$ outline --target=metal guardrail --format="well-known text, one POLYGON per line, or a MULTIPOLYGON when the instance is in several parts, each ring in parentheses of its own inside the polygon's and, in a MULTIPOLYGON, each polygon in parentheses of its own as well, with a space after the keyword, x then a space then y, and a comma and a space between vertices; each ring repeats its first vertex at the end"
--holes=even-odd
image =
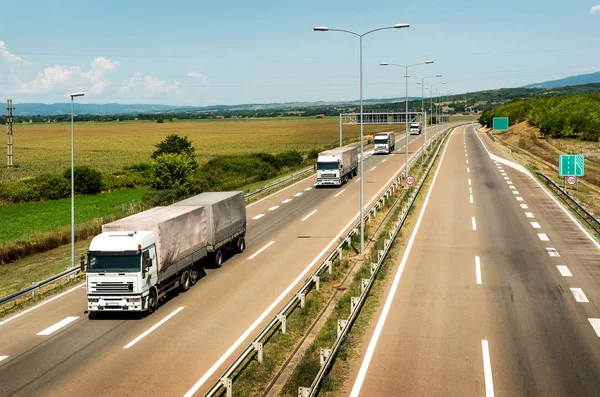
POLYGON ((252 197, 263 192, 274 188, 280 185, 288 182, 300 176, 313 172, 315 168, 311 167, 304 170, 294 174, 282 180, 275 182, 257 190, 250 193, 244 195, 244 198, 247 199, 252 197))
POLYGON ((361 309, 366 299, 377 276, 377 274, 390 251, 392 245, 406 219, 411 208, 426 179, 430 172, 442 146, 441 144, 437 149, 433 156, 431 156, 426 170, 421 177, 417 185, 410 194, 408 201, 401 212, 389 233, 389 238, 384 240, 384 249, 378 251, 378 262, 370 265, 371 275, 369 279, 361 279, 361 295, 358 297, 351 297, 351 307, 348 319, 339 319, 337 323, 337 337, 331 349, 320 349, 320 356, 321 367, 310 387, 300 387, 298 391, 298 397, 313 397, 317 395, 321 384, 333 362, 340 347, 349 332, 361 309))
MULTIPOLYGON (((215 396, 221 388, 226 388, 226 397, 231 397, 233 393, 233 375, 236 370, 241 367, 246 359, 252 354, 256 352, 259 364, 263 362, 263 338, 280 326, 282 333, 286 333, 286 317, 299 304, 303 309, 307 292, 312 288, 319 290, 320 275, 327 269, 328 273, 332 273, 334 260, 338 258, 341 260, 344 246, 349 244, 353 235, 358 233, 360 226, 360 219, 321 264, 305 282, 302 286, 285 305, 257 335, 227 369, 215 384, 206 392, 205 397, 215 396)), ((378 199, 364 215, 364 220, 369 221, 384 204, 389 197, 401 186, 401 182, 405 177, 406 170, 402 170, 378 199)), ((419 158, 422 148, 413 155, 408 166, 409 170, 419 158)), ((438 140, 442 135, 453 127, 439 132, 429 139, 428 147, 431 142, 438 140)), ((424 177, 413 191, 413 197, 410 201, 411 205, 417 193, 421 188, 424 177)), ((401 222, 397 222, 394 237, 401 226, 401 222)), ((407 214, 409 210, 405 210, 402 214, 407 214)), ((390 242, 385 249, 389 249, 390 242)))
POLYGON ((80 265, 76 267, 68 268, 68 269, 43 281, 34 283, 31 286, 16 292, 5 297, 0 299, 0 306, 15 300, 25 295, 32 293, 45 286, 65 277, 68 277, 82 270, 80 265))
POLYGON ((564 198, 585 214, 593 224, 590 223, 590 226, 594 227, 596 231, 600 232, 600 221, 591 213, 577 201, 572 197, 557 184, 547 176, 540 172, 536 172, 537 175, 544 180, 545 180, 546 184, 550 184, 557 190, 561 193, 564 198))

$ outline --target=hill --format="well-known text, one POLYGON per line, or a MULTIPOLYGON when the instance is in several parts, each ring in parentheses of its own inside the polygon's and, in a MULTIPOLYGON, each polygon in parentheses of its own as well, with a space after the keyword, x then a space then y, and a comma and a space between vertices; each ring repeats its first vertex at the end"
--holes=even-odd
POLYGON ((594 72, 596 73, 584 74, 567 77, 562 79, 542 82, 527 85, 522 88, 556 88, 569 86, 582 85, 594 83, 600 83, 600 72, 594 72))

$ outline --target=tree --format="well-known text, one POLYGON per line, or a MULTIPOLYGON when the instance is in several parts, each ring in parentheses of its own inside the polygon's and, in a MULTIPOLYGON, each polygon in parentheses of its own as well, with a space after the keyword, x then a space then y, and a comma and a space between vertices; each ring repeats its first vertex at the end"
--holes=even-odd
POLYGON ((167 136, 164 140, 154 146, 158 149, 156 149, 151 156, 154 160, 155 159, 164 154, 184 154, 188 156, 193 161, 195 154, 195 150, 187 136, 182 137, 176 134, 172 134, 167 136))
POLYGON ((161 190, 185 188, 189 186, 193 169, 192 161, 190 157, 185 154, 177 154, 167 153, 157 157, 153 167, 152 186, 155 190, 161 190))

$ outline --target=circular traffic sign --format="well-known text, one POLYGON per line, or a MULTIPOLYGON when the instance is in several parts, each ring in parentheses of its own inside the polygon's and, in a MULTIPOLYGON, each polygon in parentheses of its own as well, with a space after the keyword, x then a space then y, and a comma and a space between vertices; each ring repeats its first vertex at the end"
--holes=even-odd
POLYGON ((571 186, 575 185, 577 182, 577 177, 575 176, 570 176, 566 177, 566 183, 571 186))
POLYGON ((413 176, 407 176, 406 178, 406 182, 409 186, 413 184, 414 184, 415 180, 415 177, 413 176))

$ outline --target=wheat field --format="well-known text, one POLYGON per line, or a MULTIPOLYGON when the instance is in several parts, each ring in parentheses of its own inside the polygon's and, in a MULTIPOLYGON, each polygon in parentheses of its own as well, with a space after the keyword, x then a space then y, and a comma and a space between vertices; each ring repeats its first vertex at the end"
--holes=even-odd
MULTIPOLYGON (((75 122, 75 164, 89 166, 103 172, 114 172, 134 163, 149 162, 155 145, 171 133, 188 136, 195 147, 198 160, 201 164, 216 156, 254 152, 266 152, 275 153, 292 149, 303 151, 321 148, 326 145, 335 145, 339 140, 339 118, 335 117, 318 119, 297 117, 292 118, 204 120, 187 120, 159 123, 148 121, 104 122, 75 122)), ((30 177, 45 173, 59 174, 70 166, 70 123, 18 124, 13 126, 13 163, 19 167, 11 169, 0 167, 0 182, 30 177)), ((359 125, 344 125, 344 139, 355 138, 359 135, 359 125)), ((389 130, 392 126, 365 126, 365 133, 389 130)), ((0 143, 0 153, 6 154, 6 139, 0 143)))

